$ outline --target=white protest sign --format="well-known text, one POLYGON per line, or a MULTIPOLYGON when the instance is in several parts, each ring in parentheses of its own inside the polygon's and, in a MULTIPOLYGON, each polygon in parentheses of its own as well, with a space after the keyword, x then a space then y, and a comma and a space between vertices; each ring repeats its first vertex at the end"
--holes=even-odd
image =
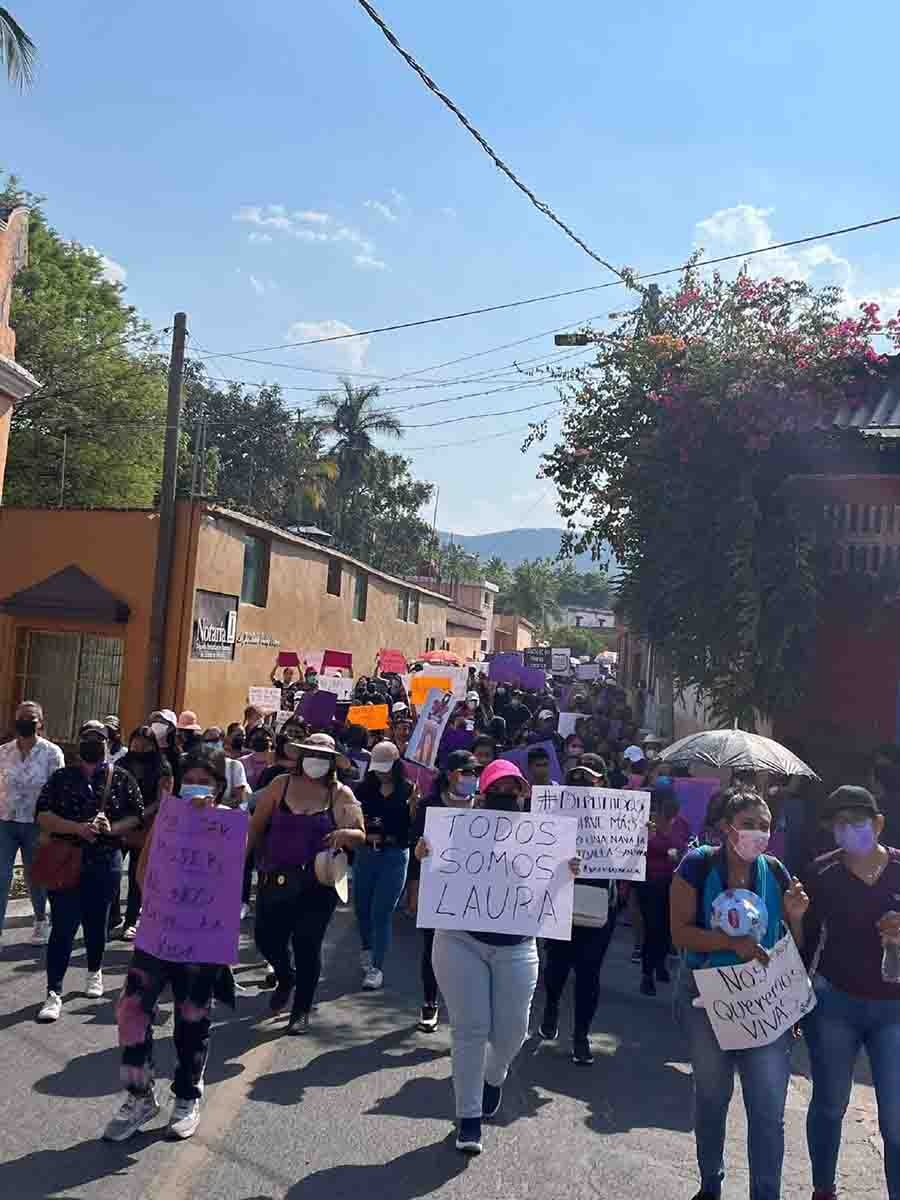
POLYGON ((532 788, 531 810, 533 814, 555 813, 578 817, 577 851, 582 861, 582 875, 586 878, 598 878, 643 881, 646 876, 646 858, 648 825, 650 813, 650 792, 568 786, 538 786, 532 788))
POLYGON ((468 690, 468 669, 429 663, 424 665, 420 674, 424 676, 431 675, 451 679, 453 699, 458 700, 464 700, 468 690))
POLYGON ((593 662, 579 664, 576 669, 576 677, 580 680, 591 680, 598 679, 601 673, 600 664, 593 662))
POLYGON ((757 962, 695 970, 694 978, 700 993, 698 1005, 705 1008, 718 1043, 723 1050, 744 1050, 771 1044, 816 1007, 816 995, 792 936, 788 934, 771 949, 768 966, 757 962))
POLYGON ((570 648, 552 648, 551 653, 551 672, 555 675, 571 675, 571 652, 570 648))
POLYGON ((280 732, 285 723, 291 719, 294 714, 294 710, 279 710, 276 716, 275 726, 276 732, 280 732))
POLYGON ((339 701, 348 701, 352 698, 354 689, 354 680, 347 678, 322 674, 318 678, 318 690, 331 692, 336 695, 339 701))
POLYGON ((572 734, 576 732, 576 725, 577 721, 584 718, 584 714, 577 712, 559 712, 557 731, 559 735, 565 739, 572 734))
POLYGON ((248 704, 257 708, 264 714, 276 713, 281 709, 282 693, 280 688, 268 686, 250 686, 248 694, 248 704))
POLYGON ((577 822, 570 817, 431 807, 426 812, 425 837, 432 853, 423 861, 419 893, 417 926, 429 929, 456 929, 571 940, 574 882, 568 863, 575 855, 577 822))

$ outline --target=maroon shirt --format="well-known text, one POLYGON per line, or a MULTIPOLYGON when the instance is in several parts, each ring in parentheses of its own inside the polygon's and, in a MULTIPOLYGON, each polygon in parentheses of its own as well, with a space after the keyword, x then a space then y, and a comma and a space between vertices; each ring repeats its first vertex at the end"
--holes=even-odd
POLYGON ((890 860, 876 883, 870 887, 845 867, 843 850, 836 850, 815 860, 807 870, 804 883, 811 902, 804 924, 804 956, 808 963, 813 960, 823 927, 826 937, 817 969, 834 987, 852 996, 868 999, 900 1000, 900 984, 885 983, 881 978, 882 946, 876 923, 888 911, 900 912, 900 850, 889 849, 890 860))

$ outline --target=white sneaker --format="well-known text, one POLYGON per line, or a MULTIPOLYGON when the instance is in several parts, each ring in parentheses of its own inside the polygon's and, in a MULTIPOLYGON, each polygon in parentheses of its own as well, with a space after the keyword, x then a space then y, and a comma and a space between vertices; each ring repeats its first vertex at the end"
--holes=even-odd
POLYGON ((102 998, 104 994, 104 990, 102 970, 87 973, 84 995, 88 998, 97 999, 102 998))
POLYGON ((35 920, 31 940, 32 944, 37 945, 45 945, 49 940, 49 922, 45 919, 41 920, 35 920))
POLYGON ((200 1100, 176 1099, 168 1127, 168 1136, 175 1139, 183 1140, 191 1137, 196 1131, 200 1118, 200 1100))
POLYGON ((128 1139, 146 1123, 154 1118, 160 1112, 160 1105, 155 1091, 152 1087, 146 1094, 128 1094, 121 1107, 105 1128, 103 1135, 104 1140, 112 1142, 122 1142, 128 1139))
POLYGON ((362 986, 364 990, 380 990, 383 986, 383 972, 373 966, 366 971, 363 981, 362 986))
POLYGON ((240 910, 240 920, 243 921, 247 919, 250 914, 251 910, 249 904, 242 902, 240 910))
POLYGON ((49 1023, 57 1021, 61 1015, 62 1005, 62 997, 57 993, 50 990, 45 1001, 36 1018, 39 1023, 49 1023))
POLYGON ((368 973, 373 968, 373 962, 372 951, 368 949, 362 949, 360 952, 360 965, 363 972, 368 973))

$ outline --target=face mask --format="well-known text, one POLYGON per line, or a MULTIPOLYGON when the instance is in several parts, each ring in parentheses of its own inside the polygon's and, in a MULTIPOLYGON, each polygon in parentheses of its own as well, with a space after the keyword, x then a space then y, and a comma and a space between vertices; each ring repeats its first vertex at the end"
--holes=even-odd
POLYGON ((182 799, 189 800, 206 797, 211 803, 213 800, 213 789, 210 785, 200 784, 182 784, 180 795, 182 799))
POLYGON ((236 734, 231 737, 231 747, 234 752, 239 752, 244 748, 245 740, 243 735, 236 734))
POLYGON ((508 812, 519 812, 519 804, 517 796, 510 793, 494 792, 490 792, 487 796, 487 807, 498 810, 508 812))
POLYGON ((478 782, 476 776, 462 776, 458 782, 453 786, 453 794, 461 798, 469 798, 477 792, 478 782))
POLYGON ((91 764, 95 764, 100 762, 105 758, 106 748, 105 743, 97 739, 92 738, 80 741, 79 746, 79 756, 82 761, 91 764))
POLYGON ((158 722, 153 722, 150 727, 160 747, 166 746, 169 734, 169 725, 158 722))
POLYGON ((753 862, 766 851, 771 837, 768 832, 756 830, 737 830, 732 827, 733 840, 731 844, 739 857, 747 862, 753 862))
POLYGON ((672 784, 672 777, 663 775, 657 776, 656 782, 657 786, 668 786, 672 784))
POLYGON ((208 741, 204 743, 204 745, 207 751, 213 753, 218 753, 222 752, 224 748, 223 743, 220 739, 215 741, 208 741))
POLYGON ((251 748, 254 753, 263 754, 269 749, 269 743, 264 739, 254 739, 251 743, 251 748))
POLYGON ((318 676, 314 673, 310 673, 305 676, 307 686, 317 686, 318 682, 318 676))
POLYGON ((31 738, 36 735, 37 727, 37 721, 33 718, 20 718, 15 721, 15 730, 18 736, 24 738, 31 738))
POLYGON ((855 824, 837 824, 834 829, 835 843, 850 855, 864 856, 871 853, 877 844, 877 837, 871 821, 867 820, 863 823, 855 824))
POLYGON ((320 779, 327 775, 331 766, 331 762, 325 759, 306 757, 302 758, 302 769, 304 774, 311 779, 320 779))

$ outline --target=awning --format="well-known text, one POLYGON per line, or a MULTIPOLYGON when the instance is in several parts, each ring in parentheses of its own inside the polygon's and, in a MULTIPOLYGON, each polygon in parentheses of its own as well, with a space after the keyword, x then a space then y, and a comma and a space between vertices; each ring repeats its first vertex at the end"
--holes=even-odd
POLYGON ((38 583, 14 593, 0 601, 0 610, 10 615, 34 617, 49 617, 73 620, 88 620, 107 624, 128 622, 130 610, 127 604, 76 565, 70 565, 38 583))

